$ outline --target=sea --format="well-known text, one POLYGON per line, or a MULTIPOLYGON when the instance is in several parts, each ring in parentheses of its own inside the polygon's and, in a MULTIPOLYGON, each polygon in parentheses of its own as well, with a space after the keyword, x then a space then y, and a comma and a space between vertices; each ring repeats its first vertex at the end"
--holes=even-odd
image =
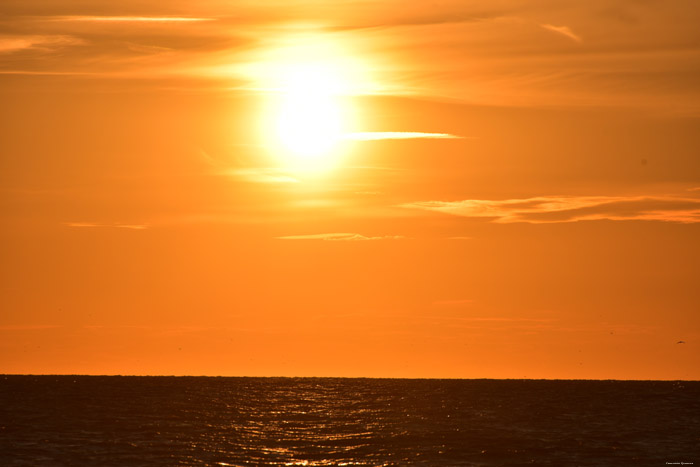
POLYGON ((0 375, 0 466, 490 466, 635 466, 700 465, 700 382, 674 381, 520 380, 465 380, 415 379, 89 376, 34 376, 0 375))

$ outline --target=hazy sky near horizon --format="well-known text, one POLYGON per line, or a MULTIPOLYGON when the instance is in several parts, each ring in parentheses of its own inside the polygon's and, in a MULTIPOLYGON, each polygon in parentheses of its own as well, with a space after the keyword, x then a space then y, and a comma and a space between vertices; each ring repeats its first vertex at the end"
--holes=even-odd
POLYGON ((118 2, 5 0, 0 7, 0 126, 1 254, 0 373, 174 374, 423 377, 700 379, 700 8, 695 1, 539 1, 331 2, 287 1, 118 2))

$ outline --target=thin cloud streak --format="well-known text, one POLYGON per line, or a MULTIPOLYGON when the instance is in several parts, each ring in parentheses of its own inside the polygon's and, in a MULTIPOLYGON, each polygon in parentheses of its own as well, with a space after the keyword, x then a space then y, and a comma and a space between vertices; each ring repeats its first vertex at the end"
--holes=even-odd
POLYGON ((148 226, 144 224, 106 224, 86 222, 69 222, 64 224, 65 226, 76 228, 102 228, 106 227, 127 229, 134 230, 144 230, 148 228, 148 226))
POLYGON ((51 49, 60 47, 86 44, 84 40, 70 35, 19 35, 17 36, 8 36, 0 37, 0 53, 10 53, 22 50, 33 49, 51 49))
POLYGON ((42 71, 20 70, 0 70, 0 75, 24 75, 47 76, 96 76, 94 77, 107 76, 103 73, 64 71, 42 71))
POLYGON ((580 43, 582 42, 582 38, 573 32, 569 27, 565 26, 556 26, 549 24, 540 24, 541 27, 547 30, 551 31, 569 38, 576 42, 580 43))
POLYGON ((464 217, 481 218, 492 218, 493 222, 502 223, 524 222, 533 224, 574 222, 588 220, 642 220, 684 223, 700 223, 700 199, 674 196, 599 197, 576 197, 553 196, 522 199, 492 200, 430 201, 403 204, 399 207, 432 211, 464 217))
POLYGON ((369 237, 355 233, 326 233, 322 234, 314 234, 290 236, 274 237, 278 239, 289 240, 313 240, 336 241, 359 241, 382 240, 390 240, 403 239, 406 237, 400 236, 387 236, 369 237))
POLYGON ((18 325, 0 325, 0 331, 13 331, 36 330, 40 330, 53 329, 57 328, 64 327, 60 325, 42 324, 30 324, 24 325, 20 324, 18 325))
POLYGON ((208 166, 213 168, 213 172, 217 175, 231 177, 243 182, 271 184, 282 184, 299 183, 300 180, 292 176, 287 172, 279 168, 271 167, 249 167, 233 168, 214 157, 205 151, 200 149, 197 154, 202 161, 208 166))
POLYGON ((182 17, 171 17, 165 16, 161 17, 139 16, 59 16, 48 19, 49 21, 62 22, 147 22, 194 22, 213 21, 215 18, 182 17))
POLYGON ((280 183, 284 184, 293 183, 299 183, 299 180, 287 174, 280 170, 272 168, 245 168, 243 169, 234 169, 221 171, 223 174, 231 176, 243 181, 255 183, 280 183))
POLYGON ((464 139, 464 137, 450 134, 442 133, 410 132, 359 132, 355 133, 350 133, 345 135, 345 139, 360 141, 388 140, 407 139, 464 139))
POLYGON ((525 323, 529 322, 536 323, 548 323, 556 320, 551 319, 529 318, 494 317, 465 317, 443 316, 432 316, 431 319, 465 322, 482 322, 505 323, 510 323, 521 322, 525 323))
POLYGON ((454 299, 452 300, 442 300, 434 301, 432 305, 439 306, 462 306, 474 304, 474 300, 470 299, 454 299))

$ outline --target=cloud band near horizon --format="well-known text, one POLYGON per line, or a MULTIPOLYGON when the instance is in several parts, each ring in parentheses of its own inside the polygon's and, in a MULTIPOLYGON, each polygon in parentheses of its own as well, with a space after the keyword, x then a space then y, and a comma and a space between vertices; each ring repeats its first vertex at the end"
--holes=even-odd
POLYGON ((350 133, 345 135, 344 138, 349 140, 362 141, 389 140, 408 139, 464 139, 464 137, 445 133, 412 132, 399 131, 401 132, 364 132, 350 133))
POLYGON ((627 197, 585 196, 549 196, 521 199, 440 201, 426 201, 403 204, 399 207, 439 212, 456 216, 478 218, 490 218, 497 223, 509 223, 520 222, 537 224, 542 223, 559 223, 589 220, 641 220, 686 223, 700 223, 700 199, 696 198, 668 196, 631 196, 627 197))
POLYGON ((313 240, 336 241, 359 241, 382 240, 390 240, 403 239, 403 236, 381 236, 369 237, 355 233, 323 233, 319 234, 300 235, 276 237, 274 238, 285 240, 313 240))

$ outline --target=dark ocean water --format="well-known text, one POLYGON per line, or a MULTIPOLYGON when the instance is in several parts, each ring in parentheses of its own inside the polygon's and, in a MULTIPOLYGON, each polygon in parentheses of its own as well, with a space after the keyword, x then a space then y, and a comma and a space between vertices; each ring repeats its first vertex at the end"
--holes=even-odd
POLYGON ((27 376, 0 376, 0 466, 145 466, 198 465, 243 466, 251 465, 484 466, 553 465, 562 466, 660 466, 683 462, 700 465, 700 382, 547 381, 533 380, 408 380, 384 379, 152 377, 27 376))

